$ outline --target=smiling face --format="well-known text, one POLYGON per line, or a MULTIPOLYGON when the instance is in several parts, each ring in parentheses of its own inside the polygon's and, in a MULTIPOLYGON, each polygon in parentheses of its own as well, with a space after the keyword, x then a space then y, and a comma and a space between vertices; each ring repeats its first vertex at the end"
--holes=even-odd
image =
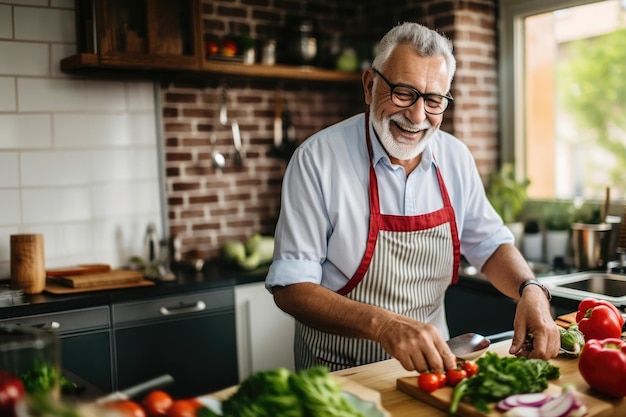
MULTIPOLYGON (((432 115, 425 112, 423 98, 418 99, 412 106, 405 108, 398 107, 391 102, 390 91, 390 86, 378 75, 370 69, 363 73, 363 82, 366 102, 370 107, 370 118, 382 144, 393 162, 402 165, 411 170, 415 168, 421 159, 421 155, 430 138, 440 126, 444 115, 432 115)), ((414 51, 406 44, 400 44, 395 48, 383 68, 377 68, 389 82, 412 87, 423 93, 436 93, 444 96, 448 91, 448 70, 443 56, 423 57, 414 51)))

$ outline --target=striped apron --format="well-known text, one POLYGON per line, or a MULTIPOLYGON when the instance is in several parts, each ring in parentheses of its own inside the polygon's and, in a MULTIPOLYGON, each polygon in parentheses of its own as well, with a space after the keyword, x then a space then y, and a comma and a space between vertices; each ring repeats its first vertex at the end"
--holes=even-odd
MULTIPOLYGON (((436 326, 444 338, 449 338, 444 307, 445 292, 449 284, 457 282, 460 257, 460 246, 454 212, 440 170, 434 165, 444 204, 443 208, 426 214, 407 216, 381 214, 376 173, 370 159, 369 201, 370 209, 370 222, 367 246, 361 263, 354 275, 338 293, 357 301, 382 307, 399 314, 436 326)), ((295 344, 295 360, 297 369, 304 369, 317 365, 323 365, 334 371, 387 359, 391 356, 375 341, 342 336, 319 331, 296 321, 295 344)), ((368 122, 366 117, 366 139, 370 156, 372 151, 368 122)))

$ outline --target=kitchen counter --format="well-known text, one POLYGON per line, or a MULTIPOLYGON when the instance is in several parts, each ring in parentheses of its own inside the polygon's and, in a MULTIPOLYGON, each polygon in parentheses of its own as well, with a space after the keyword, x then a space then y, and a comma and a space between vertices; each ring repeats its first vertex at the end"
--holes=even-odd
MULTIPOLYGON (((332 374, 348 379, 358 385, 380 393, 382 407, 389 413, 390 417, 437 417, 450 416, 447 412, 412 397, 395 388, 397 379, 407 377, 416 378, 419 373, 406 371, 397 360, 392 359, 335 372, 332 374)), ((576 391, 593 398, 586 398, 594 404, 587 403, 588 408, 594 407, 594 411, 602 410, 600 413, 594 412, 592 417, 607 416, 626 416, 626 399, 612 399, 594 393, 584 381, 578 371, 577 364, 577 359, 563 358, 556 358, 549 361, 561 369, 561 378, 550 382, 560 387, 568 383, 574 384, 576 391)), ((491 345, 489 350, 502 356, 507 355, 511 340, 506 340, 491 345)), ((231 387, 211 394, 211 396, 221 400, 228 398, 237 388, 231 387)))
MULTIPOLYGON (((64 295, 52 294, 45 292, 33 295, 25 295, 23 299, 24 303, 11 306, 0 307, 0 319, 29 315, 57 312, 66 310, 106 305, 117 302, 132 301, 156 297, 223 288, 247 283, 263 281, 268 269, 268 265, 251 271, 246 271, 234 266, 225 265, 218 261, 206 262, 200 272, 186 265, 173 266, 172 270, 176 277, 176 281, 164 282, 155 281, 155 285, 102 291, 93 291, 64 295)), ((8 284, 10 279, 4 279, 0 284, 8 284)))
MULTIPOLYGON (((418 400, 396 389, 396 380, 403 377, 416 376, 417 372, 407 372, 396 359, 391 359, 384 361, 335 372, 334 374, 350 379, 364 386, 380 393, 383 407, 389 412, 392 417, 435 417, 448 416, 448 413, 418 400)), ((576 363, 578 359, 557 358, 550 361, 561 369, 561 376, 558 380, 550 382, 562 386, 567 383, 573 383, 578 391, 611 404, 614 408, 614 413, 607 415, 621 416, 626 415, 626 399, 616 400, 601 396, 591 391, 578 372, 576 363)), ((502 355, 506 355, 510 346, 510 339, 493 344, 489 350, 502 355)))

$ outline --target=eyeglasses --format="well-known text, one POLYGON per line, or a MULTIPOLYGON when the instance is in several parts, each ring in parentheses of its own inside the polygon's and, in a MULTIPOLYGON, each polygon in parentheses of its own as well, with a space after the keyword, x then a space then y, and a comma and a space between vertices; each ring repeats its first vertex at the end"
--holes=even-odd
POLYGON ((443 113, 454 99, 450 96, 445 96, 437 94, 427 93, 422 93, 413 87, 401 84, 393 84, 375 68, 371 69, 382 78, 386 82, 390 89, 390 94, 391 102, 398 107, 407 108, 413 105, 421 96, 424 100, 424 108, 426 113, 433 115, 439 115, 443 113))

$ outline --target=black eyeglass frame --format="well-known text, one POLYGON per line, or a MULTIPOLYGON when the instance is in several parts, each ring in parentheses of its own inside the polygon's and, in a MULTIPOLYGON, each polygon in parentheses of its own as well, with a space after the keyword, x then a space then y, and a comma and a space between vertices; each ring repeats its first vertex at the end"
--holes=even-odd
POLYGON ((426 103, 424 107, 424 111, 429 114, 434 115, 440 115, 444 113, 449 106, 451 102, 454 102, 454 98, 449 95, 442 95, 434 93, 423 93, 411 86, 404 84, 396 84, 392 83, 376 68, 372 67, 373 72, 380 76, 390 88, 390 99, 393 104, 398 107, 402 108, 406 108, 410 107, 416 103, 421 96, 423 98, 425 103, 427 99, 430 97, 434 97, 446 99, 446 105, 441 112, 436 113, 428 110, 426 105, 426 103), (407 105, 401 105, 397 104, 394 100, 394 90, 397 88, 402 88, 407 89, 415 93, 415 97, 411 103, 407 105))

